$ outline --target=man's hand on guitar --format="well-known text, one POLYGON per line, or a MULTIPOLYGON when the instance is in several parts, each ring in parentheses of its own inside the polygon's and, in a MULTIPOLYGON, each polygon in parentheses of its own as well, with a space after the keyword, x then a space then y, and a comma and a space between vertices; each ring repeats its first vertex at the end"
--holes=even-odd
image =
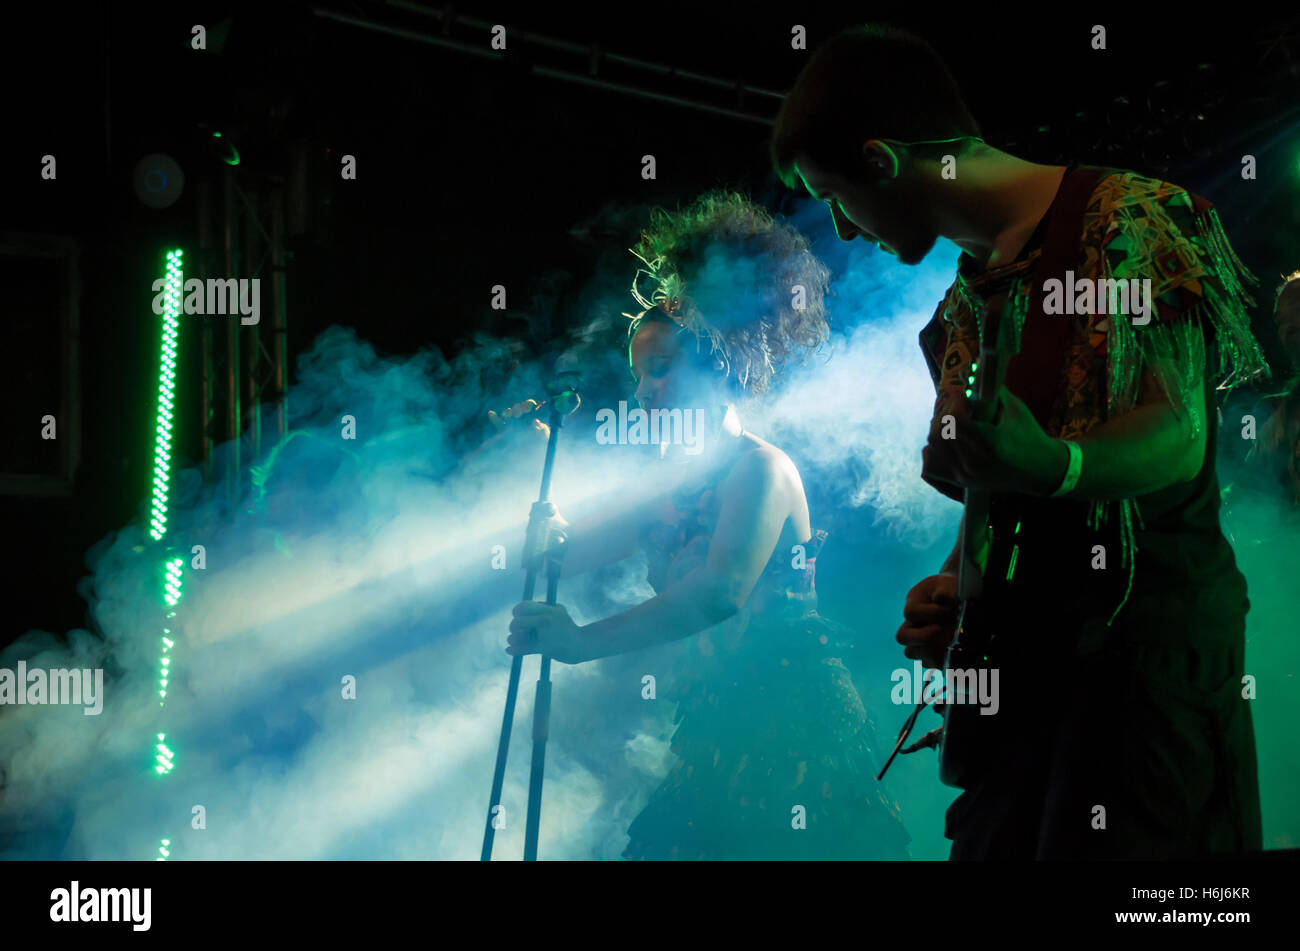
POLYGON ((1047 435, 1025 403, 1003 386, 998 390, 998 411, 992 422, 982 422, 972 417, 969 402, 958 399, 952 409, 955 426, 954 438, 943 439, 943 417, 933 419, 929 440, 923 452, 923 476, 966 488, 991 491, 1020 492, 1037 495, 1050 495, 1060 483, 1069 461, 1069 450, 1059 441, 1047 435))
POLYGON ((897 632, 896 639, 905 646, 904 655, 910 659, 920 659, 924 667, 943 668, 947 648, 955 637, 958 614, 957 579, 956 574, 938 574, 923 579, 908 592, 903 612, 905 620, 897 632))

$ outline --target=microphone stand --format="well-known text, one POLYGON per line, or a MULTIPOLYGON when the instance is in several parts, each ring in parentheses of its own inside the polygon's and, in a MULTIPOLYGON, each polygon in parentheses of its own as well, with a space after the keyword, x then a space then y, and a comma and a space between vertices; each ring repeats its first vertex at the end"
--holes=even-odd
MULTIPOLYGON (((542 528, 548 507, 551 479, 558 435, 563 417, 575 411, 581 403, 575 386, 569 384, 545 402, 549 407, 549 435, 538 500, 531 507, 524 554, 526 573, 522 601, 532 601, 539 566, 545 564, 547 580, 547 604, 555 605, 565 541, 563 534, 544 532, 542 528)), ((525 836, 524 861, 536 861, 546 746, 548 740, 551 692, 550 658, 542 654, 539 678, 536 688, 532 736, 533 742, 525 836)), ((500 802, 517 695, 522 669, 523 654, 513 656, 480 861, 490 861, 498 816, 501 812, 500 802)), ((504 827, 504 815, 499 826, 504 827)))

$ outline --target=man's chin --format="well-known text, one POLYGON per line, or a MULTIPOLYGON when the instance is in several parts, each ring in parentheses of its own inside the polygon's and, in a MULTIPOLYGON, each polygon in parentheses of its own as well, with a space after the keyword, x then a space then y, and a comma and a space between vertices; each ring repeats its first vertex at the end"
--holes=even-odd
POLYGON ((933 248, 935 242, 931 242, 928 246, 923 249, 917 246, 911 246, 900 249, 895 249, 892 253, 900 263, 909 266, 914 266, 923 262, 933 248))

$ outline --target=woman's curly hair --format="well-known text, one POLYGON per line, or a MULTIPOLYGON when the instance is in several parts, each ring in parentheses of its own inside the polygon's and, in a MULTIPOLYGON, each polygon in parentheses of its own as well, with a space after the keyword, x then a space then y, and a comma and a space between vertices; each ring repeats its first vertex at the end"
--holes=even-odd
POLYGON ((644 320, 668 318, 700 340, 708 339, 710 353, 719 359, 729 381, 740 390, 755 395, 766 392, 776 374, 793 358, 803 362, 830 337, 824 309, 830 271, 810 252, 803 235, 739 193, 715 189, 675 213, 661 208, 652 211, 650 227, 631 251, 643 262, 633 281, 632 294, 644 308, 640 314, 630 315, 629 341, 644 320))

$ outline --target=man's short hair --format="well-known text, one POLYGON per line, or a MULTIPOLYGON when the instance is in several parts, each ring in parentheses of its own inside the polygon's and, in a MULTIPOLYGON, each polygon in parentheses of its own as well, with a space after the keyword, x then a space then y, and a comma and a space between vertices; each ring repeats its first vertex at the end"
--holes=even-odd
MULTIPOLYGON (((801 186, 794 168, 796 155, 805 154, 827 169, 840 174, 851 173, 858 165, 862 143, 873 138, 887 138, 905 142, 981 135, 981 129, 966 106, 956 82, 934 49, 925 40, 901 28, 874 24, 846 29, 819 48, 798 76, 777 117, 770 146, 775 171, 789 188, 801 186)), ((938 147, 940 152, 961 152, 960 143, 938 147)))

